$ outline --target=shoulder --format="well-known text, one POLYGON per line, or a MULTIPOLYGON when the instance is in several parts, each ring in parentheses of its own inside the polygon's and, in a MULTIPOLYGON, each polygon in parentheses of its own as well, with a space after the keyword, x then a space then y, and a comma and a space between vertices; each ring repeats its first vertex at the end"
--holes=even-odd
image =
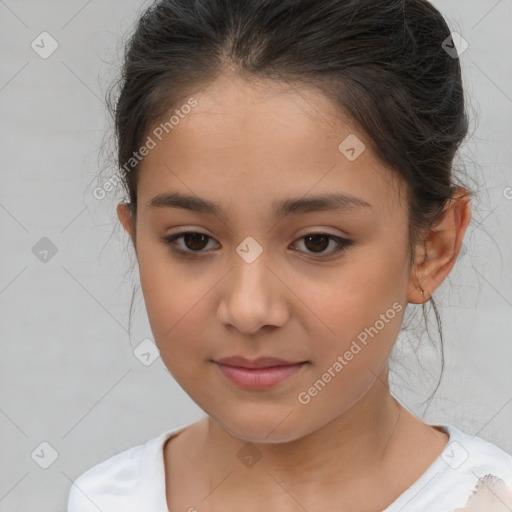
MULTIPOLYGON (((498 488, 503 489, 507 486, 512 488, 512 456, 496 445, 477 436, 472 436, 451 425, 440 425, 442 429, 449 434, 449 439, 447 444, 440 455, 421 477, 394 502, 384 512, 398 512, 406 510, 410 512, 428 512, 453 511, 474 512, 474 508, 464 508, 473 494, 484 485, 492 482, 498 488)), ((488 507, 477 510, 490 512, 494 509, 488 507)))
POLYGON ((445 426, 450 434, 450 439, 443 453, 443 457, 445 461, 452 470, 458 471, 482 478, 486 475, 492 475, 504 481, 507 485, 512 486, 512 456, 496 445, 478 436, 471 436, 452 426, 445 426))
POLYGON ((101 510, 105 512, 125 512, 136 510, 138 500, 145 498, 148 491, 148 478, 152 476, 151 483, 156 486, 159 482, 164 483, 164 470, 162 452, 162 448, 166 439, 185 427, 179 427, 168 431, 164 432, 157 437, 146 442, 123 451, 91 467, 77 478, 73 483, 69 492, 67 512, 97 512, 101 510))
POLYGON ((126 506, 137 492, 141 477, 141 465, 145 444, 140 444, 115 455, 97 464, 86 471, 76 479, 70 490, 68 502, 68 512, 85 512, 102 510, 112 512, 126 506))

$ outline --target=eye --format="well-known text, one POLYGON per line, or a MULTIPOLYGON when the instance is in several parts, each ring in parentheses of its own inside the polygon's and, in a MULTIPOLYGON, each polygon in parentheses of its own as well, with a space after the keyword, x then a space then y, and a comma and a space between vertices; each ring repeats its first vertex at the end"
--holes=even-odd
POLYGON ((187 231, 164 237, 163 238, 164 242, 172 246, 172 250, 179 253, 186 254, 201 253, 205 246, 205 242, 213 239, 207 235, 199 232, 187 231), (179 246, 175 241, 181 239, 185 245, 185 248, 179 246))
POLYGON ((310 254, 326 254, 331 255, 346 250, 349 246, 353 244, 353 240, 348 239, 326 233, 309 233, 299 239, 300 241, 304 240, 304 244, 307 248, 310 254), (331 250, 326 252, 325 250, 332 241, 335 247, 331 250))
MULTIPOLYGON (((352 240, 326 233, 309 233, 297 240, 303 240, 309 254, 326 254, 331 255, 345 250, 354 243, 352 240), (328 251, 324 251, 332 241, 335 247, 328 251)), ((200 254, 206 252, 212 252, 203 250, 213 238, 203 233, 199 232, 186 231, 168 236, 162 238, 165 243, 172 246, 172 250, 178 253, 189 255, 200 254), (184 246, 177 243, 178 239, 183 242, 184 246)))

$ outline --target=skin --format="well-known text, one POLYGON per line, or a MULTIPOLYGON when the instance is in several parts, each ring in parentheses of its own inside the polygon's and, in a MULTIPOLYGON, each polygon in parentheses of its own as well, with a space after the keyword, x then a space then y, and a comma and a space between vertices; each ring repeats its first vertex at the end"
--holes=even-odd
POLYGON ((447 434, 414 416, 391 396, 388 383, 388 358, 399 333, 407 303, 420 304, 443 282, 455 263, 471 214, 469 197, 462 188, 416 249, 414 265, 409 267, 407 204, 404 183, 372 153, 368 139, 319 92, 307 87, 294 88, 271 82, 248 83, 237 77, 225 75, 193 95, 199 103, 142 161, 137 191, 138 211, 133 218, 124 202, 117 205, 118 218, 134 243, 149 320, 162 359, 176 380, 208 416, 185 429, 164 446, 167 502, 170 510, 223 510, 338 511, 367 512, 384 509, 417 480, 440 454, 448 441, 447 434), (250 358, 268 355, 292 361, 309 361, 299 372, 264 392, 244 390, 227 379, 212 360, 234 355, 250 358), (349 211, 316 211, 276 218, 272 214, 271 202, 333 191, 356 195, 371 204, 371 208, 349 211), (395 303, 403 308, 306 404, 298 402, 298 394, 309 389, 365 329, 375 324, 395 303), (147 206, 149 201, 159 194, 176 191, 218 202, 226 209, 226 217, 182 209, 147 206), (191 253, 197 247, 206 254, 186 258, 173 252, 160 237, 188 230, 208 235, 202 244, 181 238, 175 244, 191 253), (334 253, 335 241, 316 246, 302 238, 311 233, 326 233, 354 240, 345 251, 334 253), (355 134, 367 147, 355 161, 348 160, 337 147, 349 134, 355 134), (256 240, 264 251, 249 265, 235 250, 248 235, 256 240), (243 446, 262 457, 250 468, 236 454, 243 446))

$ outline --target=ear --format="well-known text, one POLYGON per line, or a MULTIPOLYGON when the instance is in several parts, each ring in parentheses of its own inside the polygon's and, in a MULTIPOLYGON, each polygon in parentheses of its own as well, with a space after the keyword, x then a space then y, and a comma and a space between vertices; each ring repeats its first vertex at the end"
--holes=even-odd
POLYGON ((435 290, 439 287, 452 269, 457 259, 467 227, 471 219, 471 210, 470 197, 465 189, 458 186, 439 219, 438 218, 434 224, 427 233, 425 237, 417 247, 415 260, 408 285, 407 299, 409 303, 419 304, 427 301, 435 290), (428 293, 422 294, 422 289, 428 293))
POLYGON ((132 240, 135 250, 136 246, 135 227, 135 221, 129 208, 127 203, 121 202, 117 206, 117 214, 118 218, 122 225, 124 229, 128 234, 132 240))

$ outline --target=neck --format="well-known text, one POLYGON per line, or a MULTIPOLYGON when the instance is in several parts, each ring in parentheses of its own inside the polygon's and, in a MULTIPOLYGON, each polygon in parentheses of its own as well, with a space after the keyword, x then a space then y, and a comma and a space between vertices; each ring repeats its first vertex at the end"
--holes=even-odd
POLYGON ((265 503, 280 506, 277 495, 275 503, 268 496, 275 492, 282 497, 285 488, 290 494, 325 495, 333 491, 340 493, 351 490, 361 481, 367 482, 372 474, 377 481, 382 475, 383 469, 390 465, 389 459, 395 456, 393 439, 397 432, 405 409, 392 397, 387 386, 378 380, 357 404, 321 428, 299 439, 283 443, 251 443, 254 456, 261 456, 255 464, 249 467, 237 457, 238 451, 248 443, 233 436, 211 417, 205 421, 206 432, 203 453, 206 453, 210 490, 219 487, 215 494, 221 503, 230 496, 239 495, 250 499, 265 496, 265 503))
POLYGON ((387 386, 382 384, 388 380, 380 375, 368 392, 352 407, 320 428, 298 439, 282 443, 250 443, 229 433, 220 423, 208 417, 186 429, 171 446, 175 452, 166 459, 167 473, 172 475, 167 492, 170 510, 196 510, 190 507, 191 500, 201 499, 201 511, 221 510, 228 512, 243 509, 249 512, 270 509, 291 512, 310 510, 323 510, 330 512, 344 510, 355 512, 385 509, 416 481, 440 455, 449 440, 447 434, 424 423, 397 402, 391 395, 387 386), (242 448, 255 459, 251 463, 239 455, 242 448))

